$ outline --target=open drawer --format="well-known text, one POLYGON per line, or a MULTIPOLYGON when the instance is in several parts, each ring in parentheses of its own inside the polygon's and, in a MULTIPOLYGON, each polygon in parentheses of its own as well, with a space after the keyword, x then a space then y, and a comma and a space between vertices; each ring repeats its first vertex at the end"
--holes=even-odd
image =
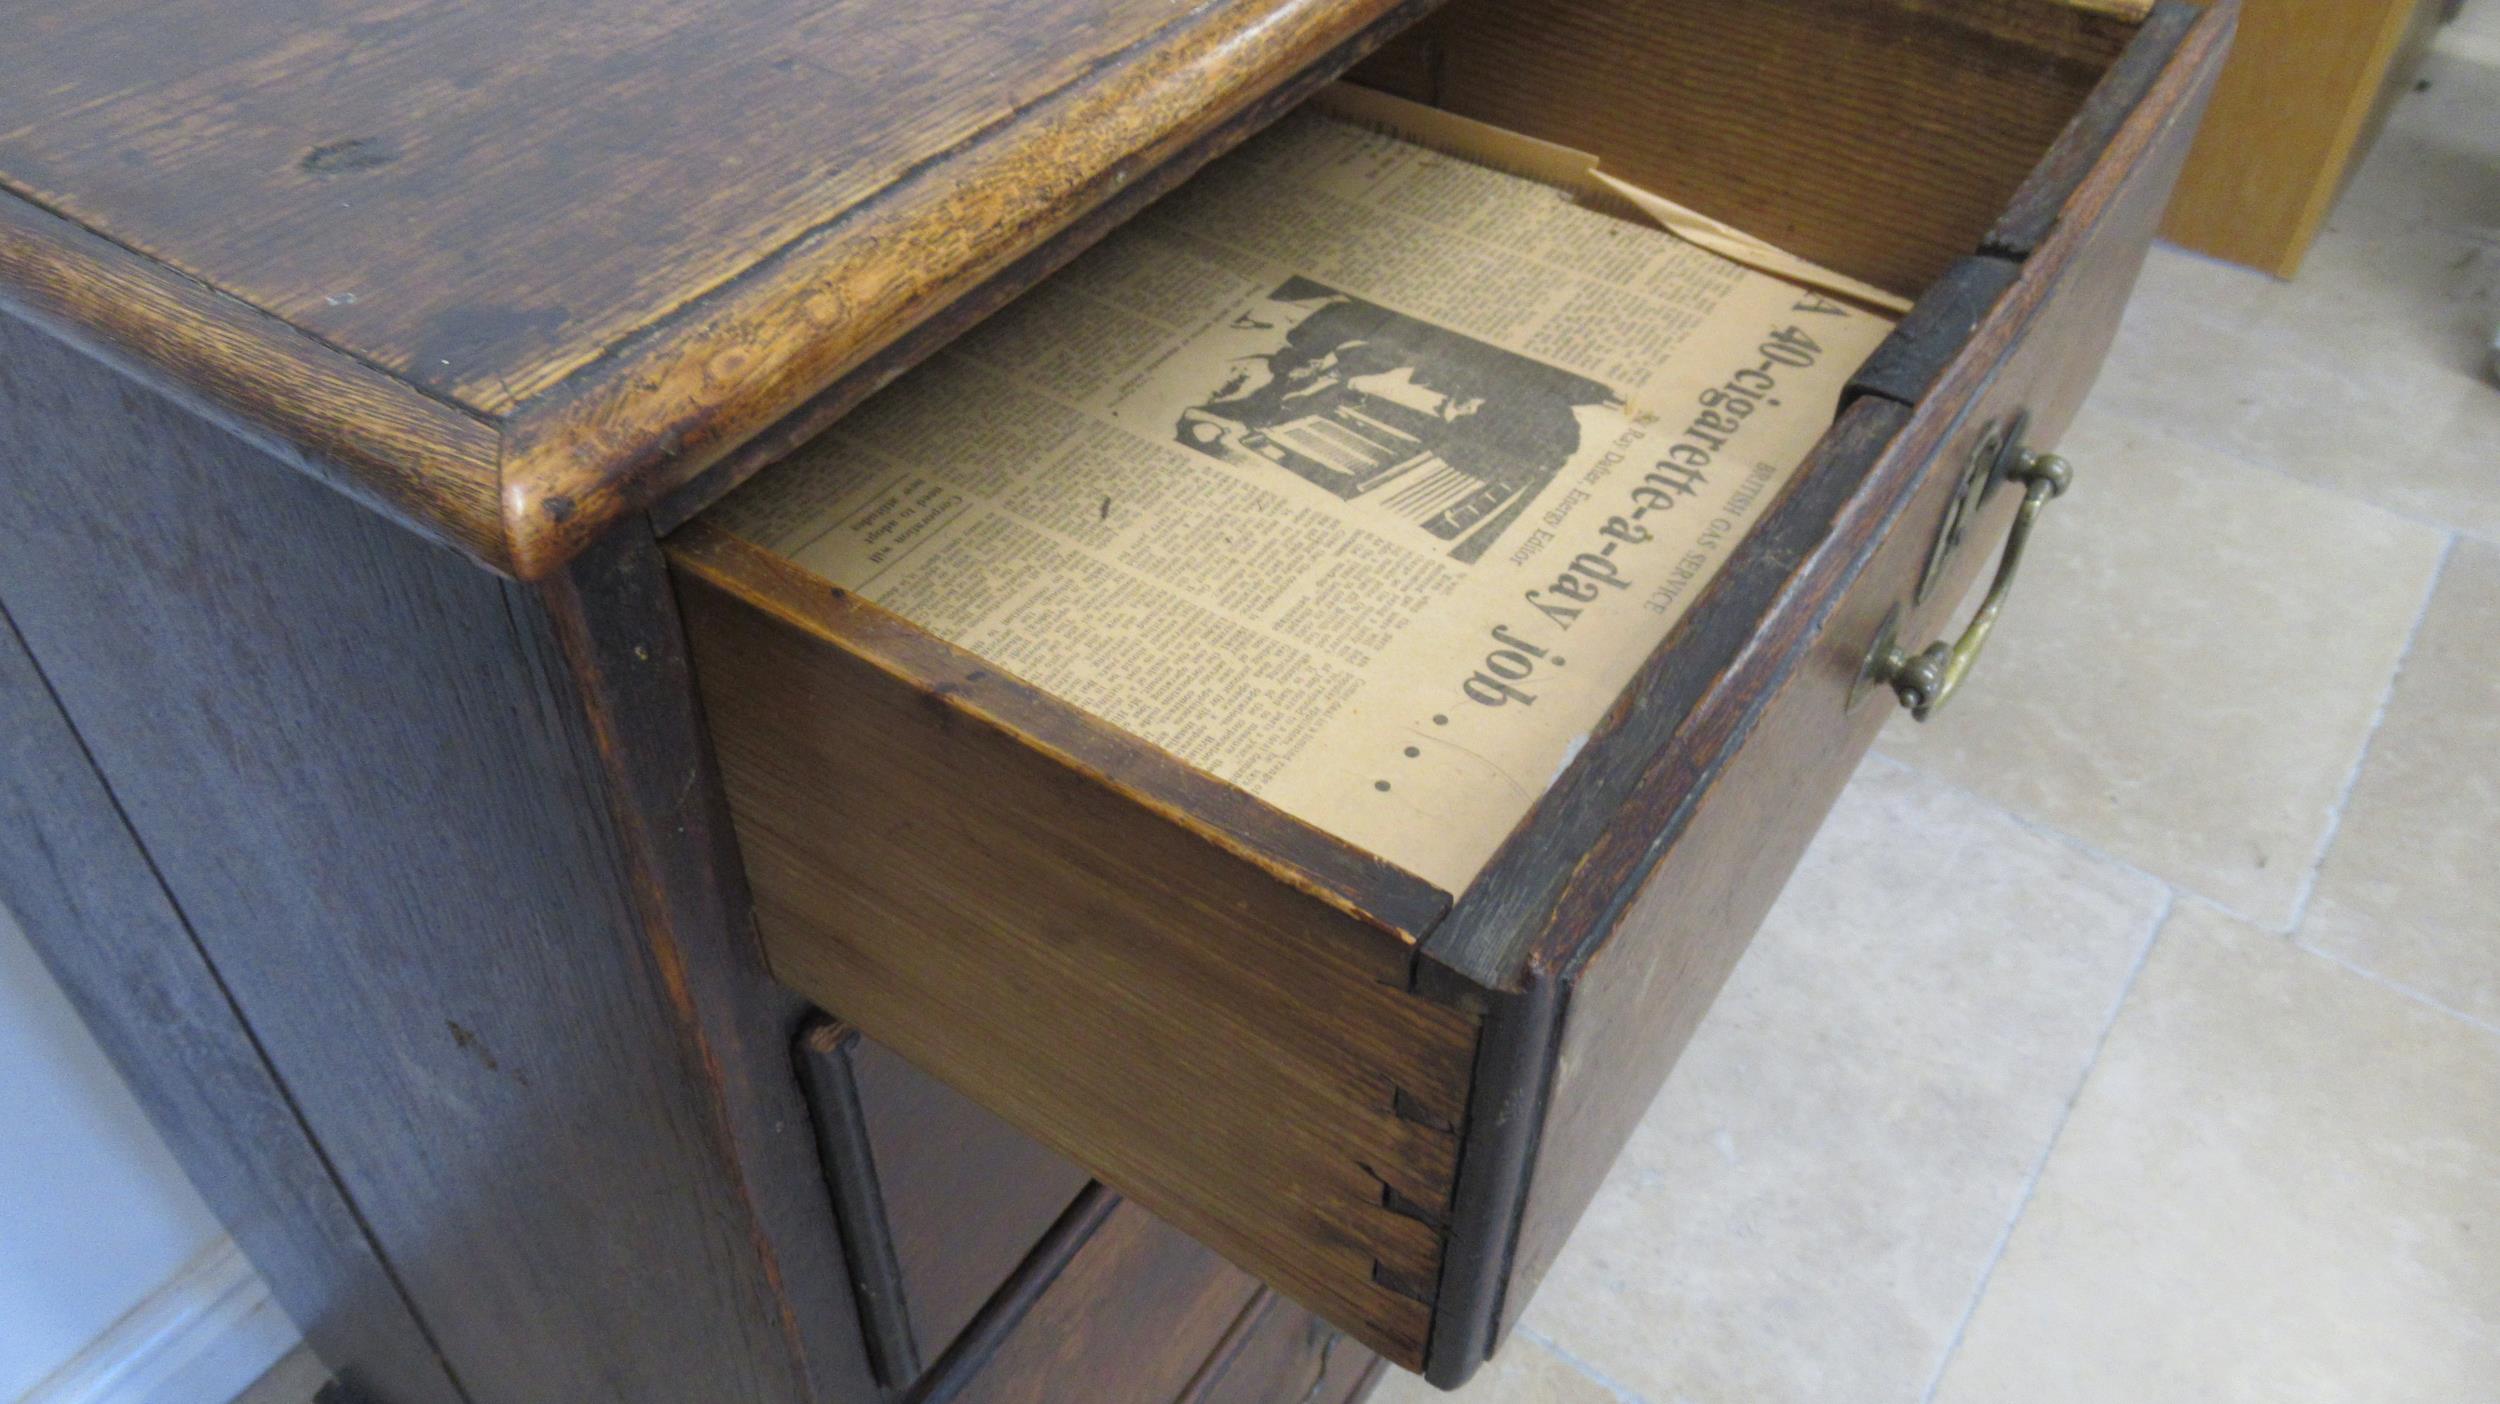
POLYGON ((667 543, 769 957, 777 976, 1400 1365, 1454 1387, 1515 1319, 1886 714, 1936 680, 1903 671, 1996 558, 2028 493, 2018 480, 2071 416, 2106 349, 2229 36, 2230 9, 2070 0, 1460 0, 1369 61, 1360 81, 1600 157, 1606 170, 1874 286, 1917 302, 1857 374, 1835 420, 1496 847, 1454 892, 1225 782, 701 517, 667 543))

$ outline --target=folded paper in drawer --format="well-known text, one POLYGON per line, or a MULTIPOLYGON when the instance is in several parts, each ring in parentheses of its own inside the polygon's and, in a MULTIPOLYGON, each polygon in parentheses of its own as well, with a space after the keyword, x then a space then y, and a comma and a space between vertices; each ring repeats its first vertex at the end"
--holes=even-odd
POLYGON ((1333 115, 1291 116, 722 504, 712 521, 1450 893, 1464 889, 1831 421, 1843 381, 1889 329, 1885 319, 1596 207, 1585 193, 1492 169, 1333 115))

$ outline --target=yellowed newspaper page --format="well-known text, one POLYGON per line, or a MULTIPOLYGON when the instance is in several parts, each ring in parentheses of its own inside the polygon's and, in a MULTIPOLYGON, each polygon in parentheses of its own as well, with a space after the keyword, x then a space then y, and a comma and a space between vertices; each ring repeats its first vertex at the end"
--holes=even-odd
POLYGON ((1885 319, 1579 202, 1566 192, 1317 112, 1288 117, 715 508, 713 519, 1011 672, 1455 894, 1472 880, 1830 423, 1843 382, 1890 328, 1885 319))

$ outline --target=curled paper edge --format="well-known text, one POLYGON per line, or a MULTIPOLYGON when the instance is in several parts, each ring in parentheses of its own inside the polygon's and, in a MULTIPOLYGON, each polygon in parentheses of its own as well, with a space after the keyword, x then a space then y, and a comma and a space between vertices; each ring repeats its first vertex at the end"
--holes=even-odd
POLYGON ((1602 169, 1591 169, 1595 178, 1672 234, 1730 260, 1888 312, 1905 313, 1913 306, 1910 299, 1813 263, 1732 226, 1605 173, 1602 169))
POLYGON ((1735 227, 1602 171, 1599 157, 1563 144, 1531 137, 1343 80, 1314 95, 1313 106, 1343 118, 1386 129, 1422 145, 1464 149, 1468 159, 1559 188, 1625 202, 1673 236, 1742 265, 1897 316, 1910 310, 1912 300, 1796 255, 1735 227))

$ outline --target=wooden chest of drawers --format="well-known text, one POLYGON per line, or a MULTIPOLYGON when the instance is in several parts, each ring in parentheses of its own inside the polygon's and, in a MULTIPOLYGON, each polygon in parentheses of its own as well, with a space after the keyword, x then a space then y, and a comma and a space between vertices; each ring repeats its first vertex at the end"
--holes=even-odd
POLYGON ((1888 710, 1941 680, 1903 674, 2043 494, 2022 486, 2091 384, 2228 40, 2231 10, 2100 0, 1452 0, 1217 0, 1195 8, 1041 0, 980 21, 891 5, 467 6, 413 17, 346 0, 303 25, 288 6, 84 3, 0 57, 0 806, 29 841, 0 850, 0 887, 216 1204, 342 1380, 373 1400, 1345 1399, 1378 1357, 1454 1386, 1499 1345, 1888 710), (1359 82, 1602 157, 1607 169, 1914 303, 1795 477, 1471 884, 1448 892, 1289 817, 698 517, 715 500, 1360 59, 1359 82))

